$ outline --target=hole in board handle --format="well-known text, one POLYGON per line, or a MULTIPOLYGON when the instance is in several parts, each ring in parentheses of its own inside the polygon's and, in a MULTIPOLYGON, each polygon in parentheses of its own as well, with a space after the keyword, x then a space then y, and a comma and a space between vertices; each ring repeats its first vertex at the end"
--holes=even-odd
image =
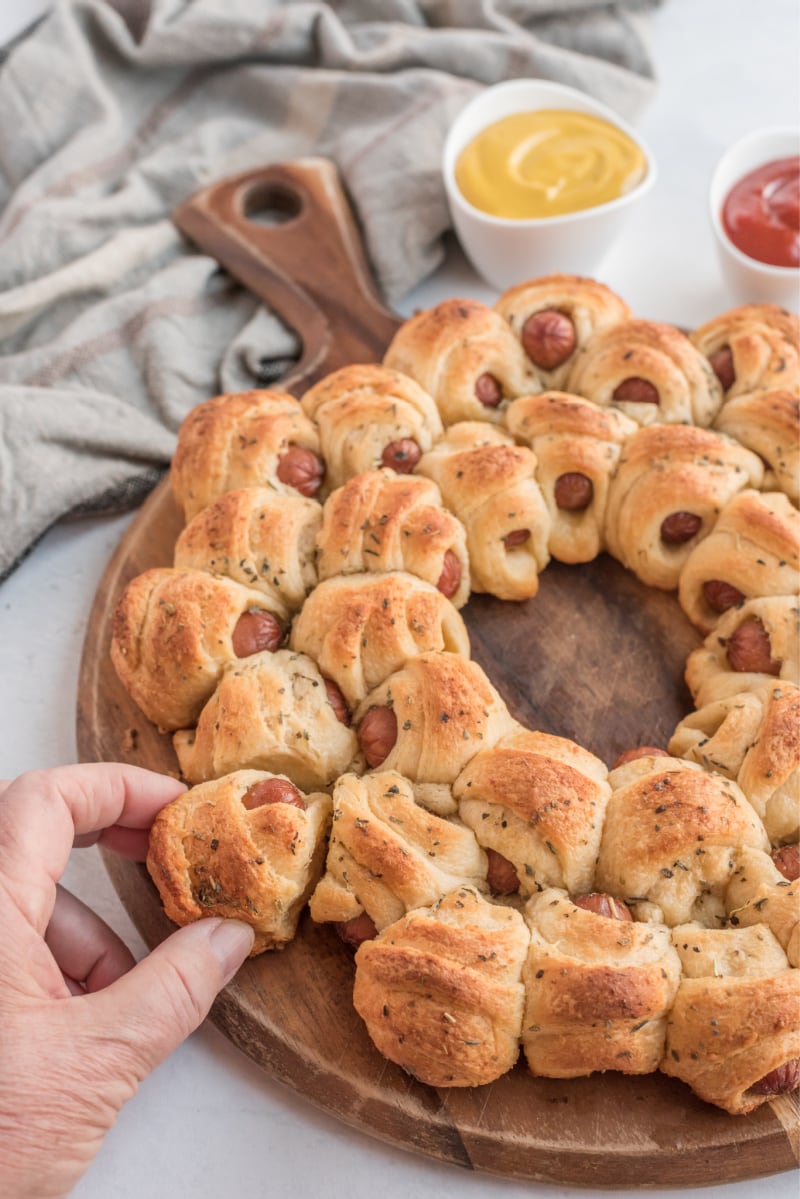
POLYGON ((297 218, 303 209, 302 197, 285 185, 270 182, 252 184, 239 199, 245 218, 253 223, 267 227, 277 227, 284 226, 297 218))

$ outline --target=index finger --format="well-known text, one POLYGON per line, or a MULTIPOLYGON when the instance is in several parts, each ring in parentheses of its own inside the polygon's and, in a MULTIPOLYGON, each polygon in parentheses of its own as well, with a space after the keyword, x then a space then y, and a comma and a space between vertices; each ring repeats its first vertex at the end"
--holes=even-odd
POLYGON ((0 880, 5 882, 18 907, 37 930, 44 933, 55 901, 55 886, 64 871, 75 836, 94 833, 114 826, 132 830, 149 828, 157 812, 183 792, 185 786, 173 778, 128 765, 99 763, 63 767, 23 774, 0 793, 0 880))

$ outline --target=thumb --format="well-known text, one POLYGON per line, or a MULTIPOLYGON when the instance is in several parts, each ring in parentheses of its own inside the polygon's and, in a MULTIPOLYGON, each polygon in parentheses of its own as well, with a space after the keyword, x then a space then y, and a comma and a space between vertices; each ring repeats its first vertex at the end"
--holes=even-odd
POLYGON ((104 1027, 112 1044, 129 1052, 131 1058, 126 1064, 141 1081, 202 1023, 219 991, 232 978, 252 948, 255 932, 250 925, 234 920, 202 919, 175 932, 128 972, 108 987, 87 998, 95 1009, 93 1024, 98 1033, 104 1027))

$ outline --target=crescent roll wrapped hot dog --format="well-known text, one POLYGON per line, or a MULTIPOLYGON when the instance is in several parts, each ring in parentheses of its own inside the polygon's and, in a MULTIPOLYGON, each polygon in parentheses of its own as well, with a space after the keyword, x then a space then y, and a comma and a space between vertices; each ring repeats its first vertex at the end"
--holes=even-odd
POLYGON ((227 579, 215 577, 201 571, 154 568, 134 578, 125 589, 114 612, 112 624, 111 659, 120 680, 146 716, 161 728, 173 730, 191 725, 214 690, 227 664, 261 651, 277 649, 284 637, 283 611, 272 597, 227 579))
POLYGON ((717 771, 736 781, 762 820, 772 842, 797 840, 800 833, 800 689, 790 683, 772 681, 753 690, 734 694, 706 705, 680 722, 669 744, 670 753, 696 762, 705 768, 717 771))
POLYGON ((384 365, 414 378, 434 399, 445 426, 464 420, 500 421, 510 398, 542 390, 540 379, 505 320, 499 314, 480 302, 462 299, 449 299, 408 319, 397 331, 384 357, 384 365))
POLYGON ((481 750, 458 776, 453 788, 461 819, 473 830, 480 844, 490 855, 489 883, 496 890, 519 890, 524 896, 548 886, 561 886, 573 893, 591 892, 606 806, 610 792, 605 765, 596 757, 570 740, 524 729, 502 739, 495 747, 481 750), (497 886, 498 877, 503 883, 508 875, 508 887, 497 886), (495 860, 499 855, 505 865, 503 869, 495 860))
POLYGON ((176 732, 173 741, 183 776, 192 783, 204 782, 239 769, 258 769, 287 774, 304 791, 325 788, 352 765, 357 754, 356 736, 346 724, 347 710, 334 684, 326 682, 315 663, 308 656, 281 649, 274 654, 260 653, 238 666, 229 667, 199 717, 197 729, 176 732))
POLYGON ((666 1047, 660 1070, 683 1081, 701 1098, 737 1115, 749 1112, 775 1096, 795 1089, 800 1081, 800 1027, 797 1016, 800 1005, 800 971, 789 969, 785 954, 765 924, 743 929, 705 929, 689 924, 673 929, 672 940, 681 959, 683 975, 668 1021, 666 1047))
POLYGON ((768 926, 786 953, 789 963, 794 967, 800 967, 800 849, 796 843, 768 854, 757 850, 743 849, 736 855, 736 865, 726 892, 725 902, 731 927, 748 927, 761 924, 768 926))
POLYGON ((697 708, 746 690, 761 687, 775 679, 800 685, 800 640, 797 635, 800 618, 800 600, 791 596, 777 596, 750 600, 726 612, 702 644, 688 656, 685 677, 697 708))
POLYGON ((405 572, 391 572, 380 575, 372 574, 340 576, 324 581, 312 593, 294 623, 291 636, 291 647, 312 657, 325 675, 336 683, 350 706, 355 707, 388 676, 401 668, 411 658, 428 651, 452 652, 468 658, 470 651, 469 639, 463 620, 450 602, 432 585, 405 572))
POLYGON ((800 515, 783 493, 762 494, 749 489, 733 497, 723 509, 713 530, 706 539, 691 551, 682 569, 679 581, 679 602, 689 618, 704 634, 714 627, 722 613, 747 599, 777 595, 797 595, 800 590, 800 515))
POLYGON ((251 487, 227 492, 194 517, 179 536, 175 549, 175 567, 204 570, 227 577, 262 592, 287 616, 302 606, 306 596, 316 584, 316 538, 322 522, 322 509, 318 502, 299 495, 281 495, 265 488, 251 487))
POLYGON ((427 653, 408 661, 404 668, 388 678, 362 702, 354 717, 359 743, 369 768, 394 769, 414 782, 417 799, 435 811, 450 813, 456 809, 449 787, 478 750, 491 746, 517 728, 503 701, 478 664, 452 653, 427 653))
POLYGON ((356 956, 354 1004, 379 1052, 421 1081, 432 1086, 475 1086, 492 1082, 514 1066, 518 1057, 524 998, 521 973, 530 938, 519 912, 485 902, 475 890, 460 886, 430 908, 416 909, 360 947, 356 956))
POLYGON ((607 808, 596 874, 596 887, 626 901, 637 919, 662 918, 670 926, 693 919, 712 924, 725 916, 722 899, 734 866, 734 850, 744 846, 766 850, 769 844, 761 821, 737 785, 724 777, 707 773, 695 764, 661 756, 647 756, 614 769, 609 776, 612 792, 607 808))
POLYGON ((458 516, 466 528, 472 590, 490 593, 502 599, 521 600, 534 596, 538 590, 538 576, 550 560, 547 546, 550 527, 550 516, 535 479, 536 457, 530 449, 517 445, 504 433, 482 422, 469 421, 451 426, 443 438, 420 462, 418 471, 438 483, 445 504, 458 516))
POLYGON ((170 919, 181 925, 206 917, 230 917, 252 924, 256 934, 251 956, 268 949, 280 949, 293 938, 301 910, 322 869, 331 805, 330 797, 322 792, 304 796, 288 778, 263 772, 242 770, 191 789, 157 813, 150 835, 147 866, 170 919))
POLYGON ((521 283, 504 292, 494 307, 510 325, 527 356, 547 387, 557 388, 563 385, 578 353, 593 335, 630 318, 632 314, 627 304, 605 285, 592 279, 566 274, 556 274, 521 283))
POLYGON ((552 1078, 574 1078, 598 1071, 614 1070, 629 1074, 654 1072, 663 1056, 667 1019, 680 979, 680 962, 665 925, 634 923, 626 912, 573 900, 562 890, 548 888, 530 899, 524 912, 532 939, 522 978, 527 992, 521 1043, 532 1074, 552 1078))
POLYGON ((584 396, 599 404, 616 406, 640 425, 692 423, 705 428, 711 424, 722 402, 722 391, 718 380, 708 362, 683 333, 669 325, 632 319, 594 335, 578 354, 565 384, 565 390, 584 396))
POLYGON ((610 483, 606 513, 605 536, 609 552, 647 584, 667 590, 677 587, 681 570, 694 547, 712 531, 722 507, 741 489, 759 485, 764 471, 758 457, 722 435, 694 427, 660 425, 638 430, 625 444, 616 474, 610 483))
POLYGON ((219 396, 202 403, 189 412, 179 431, 177 449, 172 463, 171 480, 174 496, 187 521, 225 492, 243 487, 264 486, 283 494, 316 496, 322 484, 324 471, 316 428, 304 413, 298 401, 286 393, 264 390, 219 396))
POLYGON ((774 388, 786 389, 795 394, 800 394, 800 318, 773 304, 749 304, 729 310, 696 329, 691 335, 692 343, 708 360, 719 380, 726 400, 756 391, 774 388))
POLYGON ((469 596, 469 568, 464 527, 458 519, 443 508, 441 495, 435 483, 425 478, 400 476, 389 469, 360 474, 330 495, 323 508, 323 523, 318 538, 318 568, 320 580, 355 573, 405 570, 433 584, 458 607, 464 606, 469 596))
POLYGON ((768 390, 740 396, 725 403, 714 423, 715 429, 734 438, 761 457, 766 467, 763 486, 766 491, 782 490, 796 506, 800 501, 800 398, 787 390, 768 390))
POLYGON ((305 414, 317 423, 329 487, 338 487, 354 476, 381 467, 390 468, 401 474, 411 473, 422 455, 442 433, 442 423, 434 400, 410 377, 378 365, 355 365, 342 368, 325 378, 302 396, 301 406, 305 414))
POLYGON ((636 423, 612 408, 601 408, 589 401, 566 393, 551 391, 535 396, 521 397, 511 403, 506 414, 506 423, 513 436, 530 445, 537 458, 536 478, 548 509, 551 521, 548 549, 557 560, 570 563, 592 561, 603 548, 605 513, 609 482, 617 467, 623 443, 638 429, 636 423))
POLYGON ((412 784, 394 771, 382 771, 360 778, 350 773, 339 778, 333 791, 333 823, 325 872, 310 900, 310 910, 313 920, 351 924, 366 915, 378 932, 413 908, 428 906, 463 883, 485 890, 487 861, 472 832, 459 821, 439 818, 416 803, 412 784))

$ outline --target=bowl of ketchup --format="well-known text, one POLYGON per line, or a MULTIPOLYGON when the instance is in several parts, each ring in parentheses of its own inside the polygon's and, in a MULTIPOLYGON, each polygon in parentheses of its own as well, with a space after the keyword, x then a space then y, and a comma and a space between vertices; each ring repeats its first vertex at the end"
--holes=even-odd
POLYGON ((713 175, 709 191, 710 213, 724 277, 739 302, 772 302, 800 311, 800 129, 793 127, 773 127, 753 132, 734 144, 721 159, 713 175))

